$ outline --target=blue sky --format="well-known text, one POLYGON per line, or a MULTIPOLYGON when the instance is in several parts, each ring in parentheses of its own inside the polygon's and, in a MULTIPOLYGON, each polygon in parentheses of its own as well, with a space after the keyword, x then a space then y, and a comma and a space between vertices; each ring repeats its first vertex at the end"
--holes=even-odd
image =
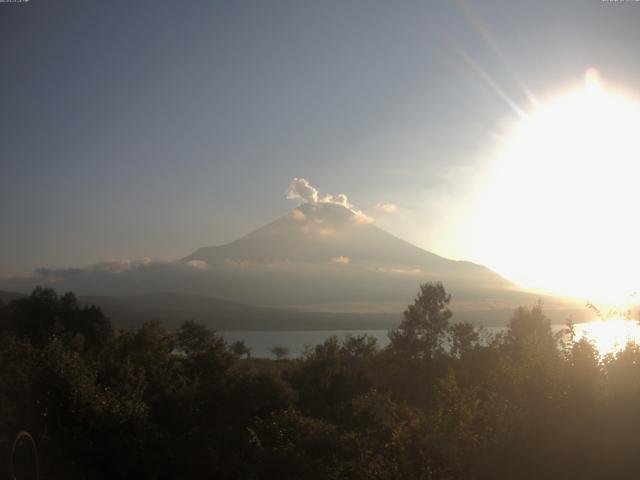
POLYGON ((518 81, 539 96, 579 81, 587 67, 595 66, 607 79, 635 90, 640 76, 640 4, 591 1, 518 2, 336 1, 57 1, 32 0, 26 3, 0 3, 0 275, 24 274, 39 266, 80 266, 107 259, 155 258, 172 259, 184 256, 201 246, 225 243, 287 212, 292 206, 283 193, 293 177, 304 177, 323 192, 346 193, 353 204, 372 215, 385 229, 436 253, 464 259, 466 255, 458 234, 459 213, 481 174, 497 135, 514 117, 514 112, 482 75, 482 71, 512 100, 526 109, 528 101, 518 81), (374 205, 390 202, 400 206, 395 215, 377 212, 374 205))

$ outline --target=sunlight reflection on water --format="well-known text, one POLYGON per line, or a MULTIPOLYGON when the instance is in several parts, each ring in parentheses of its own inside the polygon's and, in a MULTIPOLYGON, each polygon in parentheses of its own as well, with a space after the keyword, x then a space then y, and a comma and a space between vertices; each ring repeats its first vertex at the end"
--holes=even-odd
POLYGON ((602 356, 610 353, 615 353, 623 349, 628 342, 631 341, 640 344, 640 325, 638 321, 619 319, 606 320, 575 324, 576 341, 585 338, 591 341, 596 347, 602 356))

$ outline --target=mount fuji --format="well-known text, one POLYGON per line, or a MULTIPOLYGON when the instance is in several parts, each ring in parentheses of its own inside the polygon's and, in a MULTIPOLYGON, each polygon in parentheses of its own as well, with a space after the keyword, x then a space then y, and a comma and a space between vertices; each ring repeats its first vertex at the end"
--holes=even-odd
POLYGON ((163 312, 171 311, 171 320, 197 318, 217 328, 233 329, 234 318, 242 318, 243 329, 297 328, 329 321, 333 329, 343 321, 367 328, 366 313, 376 325, 400 318, 400 313, 413 299, 420 283, 441 281, 452 296, 451 307, 457 318, 491 324, 504 323, 513 309, 521 305, 530 305, 542 297, 553 321, 562 321, 581 310, 566 300, 525 291, 484 266, 469 262, 446 259, 402 240, 379 228, 365 215, 345 201, 307 201, 280 218, 228 244, 201 248, 179 260, 170 262, 139 261, 133 262, 106 262, 85 268, 56 270, 39 269, 36 276, 22 279, 18 283, 2 282, 1 289, 24 292, 38 284, 50 286, 59 291, 70 290, 104 307, 108 314, 138 321, 148 314, 163 320, 163 312))

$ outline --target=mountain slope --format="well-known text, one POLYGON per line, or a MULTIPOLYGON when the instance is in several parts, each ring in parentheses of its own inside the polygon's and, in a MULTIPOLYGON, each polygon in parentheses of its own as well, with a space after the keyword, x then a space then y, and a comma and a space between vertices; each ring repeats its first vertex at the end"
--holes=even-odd
MULTIPOLYGON (((196 321, 218 331, 311 330, 352 330, 387 329, 396 327, 401 320, 401 313, 387 314, 383 313, 373 314, 329 313, 309 312, 292 309, 281 309, 260 307, 207 297, 165 292, 156 292, 129 297, 85 296, 78 297, 78 304, 85 306, 96 305, 102 310, 116 328, 128 328, 140 326, 143 322, 155 320, 161 321, 167 327, 174 328, 189 320, 196 321)), ((6 304, 28 295, 0 290, 0 302, 6 304)))
MULTIPOLYGON (((241 312, 227 305, 205 306, 200 296, 216 302, 227 301, 243 304, 284 309, 275 314, 273 308, 252 312, 260 321, 247 320, 245 324, 268 328, 303 321, 298 314, 297 319, 282 323, 278 317, 292 319, 290 307, 300 310, 330 313, 353 313, 400 314, 414 298, 420 283, 441 281, 452 296, 452 308, 459 318, 491 320, 492 311, 501 318, 515 307, 534 303, 540 296, 522 290, 485 267, 470 262, 449 260, 419 248, 378 228, 356 211, 339 204, 318 202, 303 204, 287 215, 227 245, 201 248, 181 260, 173 262, 106 262, 82 269, 40 270, 45 276, 24 279, 4 287, 24 292, 36 284, 51 286, 60 291, 72 291, 81 296, 101 296, 100 306, 106 305, 123 316, 142 317, 135 312, 165 312, 165 317, 184 320, 185 315, 201 315, 211 320, 214 310, 219 318, 229 319, 215 328, 228 328, 232 318, 251 318, 249 306, 241 312), (166 292, 163 297, 141 306, 153 292, 166 292), (135 300, 108 300, 103 297, 139 297, 135 300), (170 297, 178 293, 184 297, 170 297)), ((561 299, 543 297, 548 310, 576 308, 561 299)))
POLYGON ((304 204, 289 214, 237 240, 222 246, 200 248, 182 261, 202 260, 212 267, 233 264, 271 264, 280 262, 323 263, 342 257, 352 264, 367 265, 394 268, 414 268, 423 267, 430 270, 444 272, 474 270, 491 273, 492 280, 504 284, 508 283, 483 267, 467 262, 452 261, 419 248, 384 231, 371 223, 365 221, 343 206, 334 204, 304 204))
POLYGON ((238 283, 246 286, 251 303, 309 305, 339 308, 339 303, 344 306, 368 303, 372 306, 389 303, 404 304, 411 300, 421 281, 442 281, 458 303, 477 308, 484 303, 484 307, 511 306, 515 301, 528 300, 530 295, 518 292, 515 286, 487 268, 470 262, 449 260, 421 249, 398 238, 365 221, 349 209, 337 204, 303 204, 289 214, 227 245, 201 248, 182 260, 211 270, 226 273, 223 297, 231 294, 238 283))
POLYGON ((24 295, 20 293, 12 292, 1 290, 0 291, 0 303, 8 304, 10 302, 17 299, 24 297, 24 295))
POLYGON ((202 323, 215 330, 336 330, 383 329, 395 327, 401 319, 401 313, 391 314, 370 314, 324 313, 309 312, 292 309, 281 309, 260 307, 207 297, 163 292, 158 292, 130 297, 85 296, 79 298, 79 303, 87 305, 93 304, 99 306, 112 321, 115 326, 126 327, 138 325, 147 320, 159 320, 169 327, 175 327, 187 320, 193 320, 202 323))

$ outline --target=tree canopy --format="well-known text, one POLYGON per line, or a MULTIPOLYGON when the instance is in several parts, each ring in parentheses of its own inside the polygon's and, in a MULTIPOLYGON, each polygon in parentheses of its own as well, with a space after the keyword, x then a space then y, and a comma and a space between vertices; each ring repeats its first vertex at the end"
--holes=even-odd
MULTIPOLYGON (((554 336, 541 304, 517 309, 503 334, 489 335, 471 324, 457 323, 449 307, 450 297, 441 283, 422 284, 397 329, 390 331, 390 345, 381 349, 372 336, 333 337, 308 349, 302 357, 254 358, 242 342, 229 343, 202 325, 187 321, 176 331, 152 321, 130 330, 114 331, 98 307, 80 306, 73 294, 58 295, 52 290, 38 288, 28 297, 0 306, 0 441, 1 458, 8 458, 10 446, 20 431, 29 431, 38 447, 43 478, 240 479, 443 479, 636 478, 640 467, 640 447, 636 440, 640 419, 640 347, 631 343, 616 354, 601 356, 590 342, 573 338, 571 329, 554 336)), ((15 456, 23 472, 29 472, 31 457, 27 454, 15 456)))

